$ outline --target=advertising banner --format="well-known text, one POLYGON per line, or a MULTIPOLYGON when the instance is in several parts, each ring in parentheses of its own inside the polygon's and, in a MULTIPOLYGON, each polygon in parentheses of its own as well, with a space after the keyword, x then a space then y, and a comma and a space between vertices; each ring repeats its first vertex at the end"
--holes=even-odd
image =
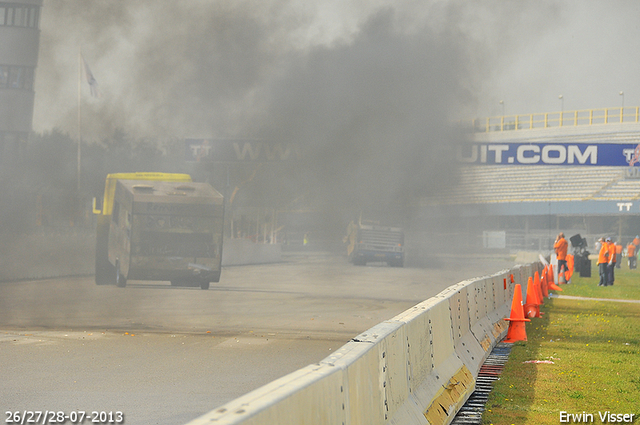
POLYGON ((584 143, 472 143, 458 147, 457 157, 460 162, 478 165, 556 165, 579 166, 628 166, 640 165, 640 144, 584 143))
POLYGON ((185 160, 189 162, 271 162, 295 160, 300 159, 300 152, 297 145, 284 143, 258 140, 216 139, 185 139, 185 160))

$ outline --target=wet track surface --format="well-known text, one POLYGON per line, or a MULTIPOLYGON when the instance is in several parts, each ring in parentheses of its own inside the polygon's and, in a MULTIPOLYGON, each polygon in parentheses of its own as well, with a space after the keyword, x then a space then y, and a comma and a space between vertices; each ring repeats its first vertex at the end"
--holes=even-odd
POLYGON ((224 268, 221 282, 208 289, 172 287, 164 282, 131 282, 123 289, 110 286, 95 286, 92 276, 21 282, 0 283, 0 393, 1 412, 18 410, 123 411, 128 424, 181 424, 270 381, 325 357, 359 333, 401 312, 464 279, 493 273, 511 266, 508 261, 466 261, 464 265, 445 261, 438 269, 396 268, 377 266, 358 267, 348 264, 343 257, 327 255, 289 256, 284 263, 224 268))

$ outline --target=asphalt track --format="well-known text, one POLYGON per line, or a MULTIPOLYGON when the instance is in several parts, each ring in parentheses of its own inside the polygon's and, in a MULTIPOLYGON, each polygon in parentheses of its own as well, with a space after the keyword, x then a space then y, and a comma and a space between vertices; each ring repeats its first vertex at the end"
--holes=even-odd
POLYGON ((463 262, 452 259, 437 262, 436 268, 392 268, 381 265, 358 267, 348 264, 343 257, 317 254, 290 257, 278 264, 224 268, 221 282, 207 290, 173 287, 163 282, 130 282, 126 288, 95 286, 92 276, 6 283, 0 283, 0 404, 5 421, 9 411, 123 412, 126 424, 182 424, 220 405, 299 368, 320 360, 361 332, 436 294, 450 285, 469 278, 495 273, 514 264, 505 260, 468 259, 463 262))

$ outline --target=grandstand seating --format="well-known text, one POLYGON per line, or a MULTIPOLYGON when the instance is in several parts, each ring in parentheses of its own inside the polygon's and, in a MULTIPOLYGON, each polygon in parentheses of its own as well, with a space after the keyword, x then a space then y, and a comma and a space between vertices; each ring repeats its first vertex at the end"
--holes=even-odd
POLYGON ((500 203, 562 201, 605 200, 634 200, 640 198, 640 179, 625 179, 624 170, 619 167, 572 167, 550 166, 501 166, 488 165, 463 167, 459 171, 460 181, 447 193, 431 199, 437 203, 452 204, 467 204, 500 203))
MULTIPOLYGON (((484 204, 534 202, 592 201, 629 201, 640 200, 640 178, 628 178, 625 167, 617 166, 498 165, 465 164, 457 170, 458 179, 447 192, 429 199, 435 204, 484 204)), ((613 108, 493 117, 476 120, 468 127, 473 129, 473 140, 477 143, 610 143, 636 145, 640 144, 640 107, 613 108)), ((640 163, 634 167, 636 174, 640 163)))

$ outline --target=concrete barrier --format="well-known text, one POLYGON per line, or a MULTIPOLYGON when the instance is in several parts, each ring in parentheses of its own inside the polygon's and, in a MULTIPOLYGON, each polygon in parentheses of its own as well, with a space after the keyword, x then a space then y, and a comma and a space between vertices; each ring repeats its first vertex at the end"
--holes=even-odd
POLYGON ((316 364, 305 367, 282 378, 264 386, 207 414, 206 423, 283 424, 305 423, 346 424, 346 412, 343 406, 347 397, 343 382, 342 371, 338 368, 325 364, 316 364), (324 399, 332 399, 331 407, 314 401, 324 399), (278 405, 277 410, 270 407, 278 405))
MULTIPOLYGON (((422 305, 428 307, 425 311, 412 318, 407 324, 413 327, 423 321, 421 316, 428 317, 428 323, 430 331, 431 357, 426 364, 416 364, 417 368, 430 371, 421 378, 419 375, 410 377, 414 383, 411 395, 405 402, 402 409, 397 412, 390 423, 399 424, 428 424, 439 423, 462 406, 473 390, 475 382, 473 377, 456 351, 456 341, 450 306, 450 297, 456 293, 450 293, 433 299, 434 303, 422 305)), ((415 339, 420 332, 412 332, 411 343, 420 345, 415 339)), ((466 339, 466 335, 458 339, 460 345, 466 339)))
POLYGON ((276 423, 280 425, 311 424, 373 425, 380 424, 448 424, 473 392, 478 371, 494 346, 506 335, 508 324, 503 319, 509 315, 515 284, 527 279, 541 266, 534 264, 503 271, 493 275, 461 282, 389 320, 381 323, 363 333, 317 364, 308 366, 247 394, 192 421, 187 425, 222 424, 240 424, 263 425, 276 423), (516 283, 509 281, 512 273, 516 283))
POLYGON ((359 335, 340 349, 322 361, 321 364, 333 365, 342 371, 343 379, 343 384, 346 389, 345 410, 346 424, 384 424, 387 418, 397 410, 400 403, 406 396, 407 389, 406 380, 406 352, 404 346, 405 334, 401 323, 388 321, 380 324, 359 335))

